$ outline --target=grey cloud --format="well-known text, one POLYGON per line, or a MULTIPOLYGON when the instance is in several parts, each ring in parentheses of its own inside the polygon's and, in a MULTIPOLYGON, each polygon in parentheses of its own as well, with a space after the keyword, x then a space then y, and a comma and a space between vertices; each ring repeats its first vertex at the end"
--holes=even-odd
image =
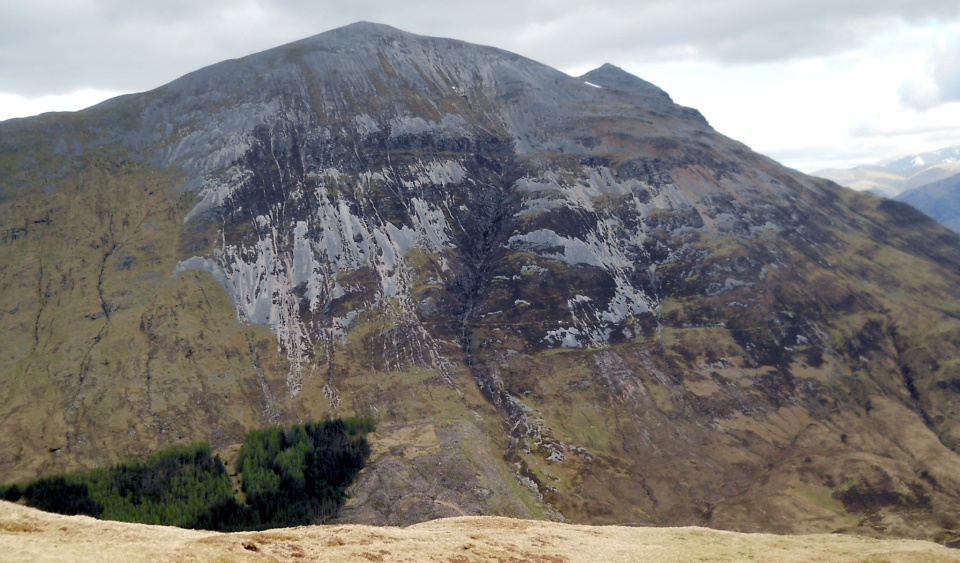
POLYGON ((5 7, 0 12, 0 91, 32 95, 65 93, 82 87, 97 87, 116 90, 157 86, 158 75, 162 81, 172 78, 171 69, 179 68, 188 69, 203 57, 199 52, 204 46, 205 30, 215 30, 216 26, 209 25, 214 7, 230 5, 227 1, 206 3, 201 11, 182 1, 146 4, 104 0, 82 3, 48 1, 5 7))
POLYGON ((778 161, 808 174, 819 170, 831 168, 836 169, 843 169, 869 162, 877 161, 878 150, 876 146, 848 148, 839 152, 836 146, 813 146, 770 151, 765 154, 778 161))
MULTIPOLYGON (((953 2, 877 2, 799 1, 761 2, 746 0, 711 2, 643 2, 628 12, 629 17, 622 17, 616 12, 597 14, 585 10, 579 18, 567 18, 562 35, 587 38, 599 53, 614 50, 623 55, 650 62, 683 58, 735 63, 765 62, 823 55, 858 47, 877 34, 903 23, 918 23, 936 17, 953 19, 960 15, 960 4, 953 2)), ((577 58, 576 42, 546 46, 551 49, 563 48, 565 57, 577 58)))
POLYGON ((911 79, 901 85, 898 92, 901 102, 905 107, 919 111, 926 111, 942 104, 943 100, 941 94, 940 89, 930 76, 922 76, 911 79))
POLYGON ((899 24, 960 18, 960 4, 954 0, 650 0, 604 0, 589 4, 575 0, 487 1, 426 0, 417 3, 389 1, 227 0, 144 2, 120 0, 91 0, 80 4, 71 0, 39 0, 0 7, 0 91, 32 96, 91 87, 118 90, 140 90, 156 87, 185 73, 226 58, 235 58, 359 20, 381 22, 416 33, 451 37, 504 48, 562 69, 587 69, 608 61, 624 65, 682 59, 738 63, 780 60, 827 54, 857 47, 876 34, 899 24))
POLYGON ((947 103, 960 101, 960 37, 943 43, 931 54, 926 73, 909 80, 902 85, 899 91, 901 102, 907 107, 920 111, 925 111, 947 103))
POLYGON ((956 132, 956 128, 950 125, 920 125, 908 127, 890 127, 881 122, 875 121, 871 122, 863 122, 856 125, 849 130, 849 135, 856 138, 875 137, 891 138, 901 136, 916 136, 920 135, 927 136, 943 134, 951 134, 955 136, 956 132))
POLYGON ((960 101, 960 38, 956 38, 938 51, 932 64, 932 79, 938 90, 942 103, 960 101))

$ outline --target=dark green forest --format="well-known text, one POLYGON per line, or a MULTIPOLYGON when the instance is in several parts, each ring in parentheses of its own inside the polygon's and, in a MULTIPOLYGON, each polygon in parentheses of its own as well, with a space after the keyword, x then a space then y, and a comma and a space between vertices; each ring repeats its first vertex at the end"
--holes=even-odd
POLYGON ((0 485, 0 498, 13 501, 24 499, 27 505, 43 510, 64 514, 82 514, 104 519, 223 531, 251 530, 312 524, 327 521, 335 515, 346 500, 346 491, 364 466, 371 449, 365 435, 376 428, 372 418, 355 417, 296 425, 287 428, 269 427, 248 434, 239 452, 236 465, 240 472, 245 502, 235 497, 229 475, 220 457, 205 443, 173 446, 149 457, 103 469, 42 477, 26 483, 0 485))

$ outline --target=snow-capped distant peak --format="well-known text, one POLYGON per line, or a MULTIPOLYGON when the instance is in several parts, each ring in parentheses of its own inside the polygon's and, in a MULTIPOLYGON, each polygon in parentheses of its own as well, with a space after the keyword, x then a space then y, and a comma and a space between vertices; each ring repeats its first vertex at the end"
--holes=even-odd
POLYGON ((923 166, 926 164, 924 160, 921 156, 917 155, 912 161, 912 165, 918 167, 923 166))

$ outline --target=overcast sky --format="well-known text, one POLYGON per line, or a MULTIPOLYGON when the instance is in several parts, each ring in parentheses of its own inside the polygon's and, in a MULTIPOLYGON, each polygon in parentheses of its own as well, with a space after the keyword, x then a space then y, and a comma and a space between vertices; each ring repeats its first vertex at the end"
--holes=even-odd
POLYGON ((845 167, 911 153, 960 144, 960 0, 592 0, 496 0, 462 2, 457 0, 140 0, 32 0, 28 2, 4 1, 0 7, 0 120, 55 110, 77 110, 118 94, 152 89, 200 67, 263 50, 360 20, 383 23, 415 33, 456 38, 511 50, 577 76, 608 61, 662 87, 679 103, 699 109, 717 130, 804 172, 827 166, 845 167))

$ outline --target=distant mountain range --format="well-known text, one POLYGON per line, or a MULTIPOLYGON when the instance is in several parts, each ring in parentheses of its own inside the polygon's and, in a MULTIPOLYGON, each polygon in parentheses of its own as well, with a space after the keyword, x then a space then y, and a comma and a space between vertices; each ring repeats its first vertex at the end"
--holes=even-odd
POLYGON ((816 171, 813 175, 828 179, 847 187, 876 194, 908 203, 955 231, 960 232, 960 146, 906 156, 877 165, 867 165, 846 169, 824 169, 816 171))
POLYGON ((928 152, 905 156, 894 160, 874 165, 863 165, 848 169, 823 169, 816 171, 811 175, 831 180, 841 185, 861 191, 867 191, 889 198, 893 198, 904 192, 941 180, 960 173, 960 145, 928 152))

